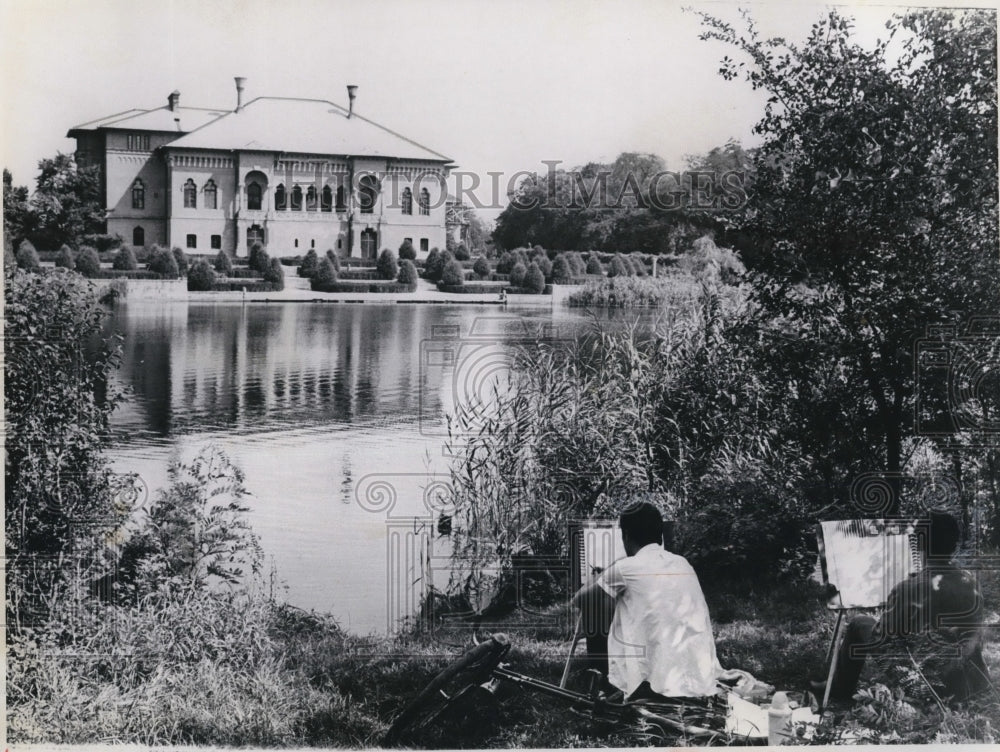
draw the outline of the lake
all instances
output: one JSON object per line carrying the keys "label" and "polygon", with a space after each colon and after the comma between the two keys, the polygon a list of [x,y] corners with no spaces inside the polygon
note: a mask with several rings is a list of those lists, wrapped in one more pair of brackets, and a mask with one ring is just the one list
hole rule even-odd
{"label": "lake", "polygon": [[[297,607],[332,613],[345,629],[356,633],[385,632],[411,611],[426,582],[447,583],[447,550],[435,533],[435,485],[447,479],[445,415],[453,410],[457,398],[487,397],[491,384],[510,370],[510,352],[517,340],[535,336],[576,337],[590,326],[594,317],[575,308],[518,308],[425,304],[205,303],[130,301],[116,309],[109,325],[124,337],[123,362],[115,378],[129,399],[113,416],[115,470],[138,472],[150,496],[166,485],[169,462],[190,459],[210,443],[222,448],[245,471],[253,527],[285,590],[281,597]],[[598,316],[614,324],[637,315],[604,311]]]}

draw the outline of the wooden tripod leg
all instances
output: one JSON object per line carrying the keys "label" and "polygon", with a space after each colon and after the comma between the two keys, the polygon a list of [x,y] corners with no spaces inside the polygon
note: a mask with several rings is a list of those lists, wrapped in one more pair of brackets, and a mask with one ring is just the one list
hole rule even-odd
{"label": "wooden tripod leg", "polygon": [[575,653],[581,632],[583,619],[583,614],[581,609],[581,613],[578,619],[575,627],[570,650],[559,685],[560,688],[565,688],[567,682],[570,669],[570,665]]}
{"label": "wooden tripod leg", "polygon": [[819,709],[821,714],[826,710],[832,687],[832,683],[835,673],[837,658],[838,636],[839,638],[844,613],[844,609],[838,609],[838,617],[833,635],[827,655],[827,660],[829,663],[829,668],[822,702]]}

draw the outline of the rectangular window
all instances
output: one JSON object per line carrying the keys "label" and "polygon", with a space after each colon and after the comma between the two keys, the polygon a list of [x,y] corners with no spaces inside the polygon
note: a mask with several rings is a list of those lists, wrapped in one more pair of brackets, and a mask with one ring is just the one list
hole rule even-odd
{"label": "rectangular window", "polygon": [[148,134],[127,134],[127,150],[137,151],[142,150],[148,151],[150,147],[150,138]]}
{"label": "rectangular window", "polygon": [[428,251],[429,243],[427,238],[421,238],[420,243],[420,251],[424,252]]}
{"label": "rectangular window", "polygon": [[210,240],[211,248],[214,249],[221,249],[221,239],[222,241],[221,235],[212,235]]}
{"label": "rectangular window", "polygon": [[311,248],[315,248],[315,239],[312,239],[311,242]]}
{"label": "rectangular window", "polygon": [[338,250],[342,249],[342,239],[340,238],[338,238],[337,245]]}
{"label": "rectangular window", "polygon": [[186,244],[187,248],[191,248],[192,249],[197,247],[197,236],[194,234],[188,234],[186,237]]}

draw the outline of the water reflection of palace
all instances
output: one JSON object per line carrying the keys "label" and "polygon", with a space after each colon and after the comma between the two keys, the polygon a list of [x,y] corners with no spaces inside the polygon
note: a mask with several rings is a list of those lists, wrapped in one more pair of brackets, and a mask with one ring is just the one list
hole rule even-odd
{"label": "water reflection of palace", "polygon": [[[142,310],[115,317],[115,326],[124,337],[123,361],[118,377],[135,395],[116,421],[162,436],[180,432],[229,428],[239,430],[266,430],[269,424],[307,425],[325,422],[349,423],[392,416],[393,421],[416,419],[420,408],[420,342],[439,313],[418,305],[402,311],[392,306],[285,304],[150,304],[136,303]],[[437,388],[424,396],[424,410],[427,400],[439,400]]]}

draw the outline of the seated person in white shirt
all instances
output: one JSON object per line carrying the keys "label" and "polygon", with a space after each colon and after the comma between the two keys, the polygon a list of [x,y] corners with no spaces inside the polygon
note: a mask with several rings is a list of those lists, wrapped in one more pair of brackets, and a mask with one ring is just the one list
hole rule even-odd
{"label": "seated person in white shirt", "polygon": [[662,516],[653,504],[642,502],[629,507],[621,513],[620,524],[626,557],[618,560],[604,571],[595,582],[582,588],[572,601],[583,610],[583,621],[592,625],[602,620],[602,615],[613,613],[607,638],[608,680],[628,698],[660,695],[668,697],[702,697],[716,694],[717,679],[722,670],[718,662],[708,609],[696,574],[684,558],[666,551],[662,545]]}

